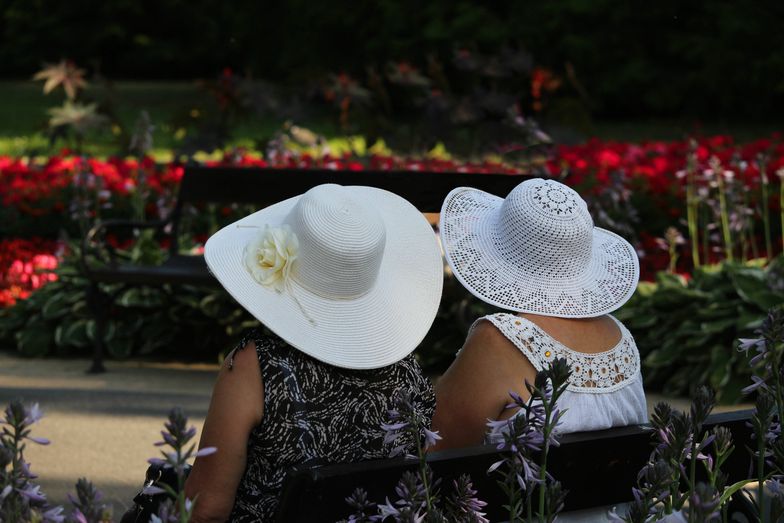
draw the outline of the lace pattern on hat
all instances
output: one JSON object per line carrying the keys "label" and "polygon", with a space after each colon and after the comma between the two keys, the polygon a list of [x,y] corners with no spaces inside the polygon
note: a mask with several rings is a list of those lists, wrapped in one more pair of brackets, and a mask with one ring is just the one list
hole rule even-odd
{"label": "lace pattern on hat", "polygon": [[[587,210],[571,194],[544,184],[534,191],[533,200],[536,219],[549,226],[534,226],[520,219],[519,213],[497,213],[500,198],[473,190],[459,193],[448,199],[441,214],[441,234],[450,264],[463,285],[486,302],[508,310],[564,317],[594,317],[616,309],[634,292],[638,278],[637,258],[632,246],[610,231],[593,229]],[[579,220],[587,222],[581,231],[568,218],[579,215]]]}
{"label": "lace pattern on hat", "polygon": [[537,371],[544,370],[550,362],[556,358],[565,358],[572,372],[567,390],[591,394],[608,393],[623,388],[638,379],[640,374],[640,363],[639,354],[632,336],[620,322],[611,316],[621,331],[621,339],[616,346],[607,351],[591,354],[577,352],[560,343],[531,321],[518,316],[506,313],[499,313],[479,318],[474,325],[484,319],[493,324],[507,339],[514,344],[531,363]]}

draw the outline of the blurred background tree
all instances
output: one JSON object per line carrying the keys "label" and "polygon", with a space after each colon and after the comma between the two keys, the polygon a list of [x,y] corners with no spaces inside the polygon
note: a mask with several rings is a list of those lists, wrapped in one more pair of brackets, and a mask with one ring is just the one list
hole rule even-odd
{"label": "blurred background tree", "polygon": [[281,84],[305,84],[340,70],[363,80],[370,65],[380,69],[389,62],[407,60],[424,70],[431,55],[446,63],[459,47],[493,55],[505,48],[526,49],[539,64],[562,76],[596,118],[695,117],[707,120],[771,120],[784,109],[784,50],[778,41],[784,18],[784,5],[774,0],[762,0],[741,6],[730,0],[683,2],[672,0],[644,4],[591,0],[561,0],[546,2],[479,2],[436,0],[424,4],[410,0],[383,0],[357,3],[346,0],[268,2],[196,0],[114,0],[110,3],[96,0],[0,0],[0,74],[4,79],[28,78],[45,62],[56,62],[66,57],[96,73],[119,79],[188,79],[211,76],[225,67]]}

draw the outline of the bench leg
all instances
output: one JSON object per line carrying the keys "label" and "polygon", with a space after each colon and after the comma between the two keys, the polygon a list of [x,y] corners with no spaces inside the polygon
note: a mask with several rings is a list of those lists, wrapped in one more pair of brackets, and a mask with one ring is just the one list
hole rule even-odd
{"label": "bench leg", "polygon": [[96,323],[96,327],[93,352],[93,359],[90,368],[86,371],[89,373],[102,373],[107,371],[103,363],[103,340],[108,311],[111,304],[111,298],[105,293],[101,291],[98,284],[94,282],[90,284],[87,293],[87,302]]}

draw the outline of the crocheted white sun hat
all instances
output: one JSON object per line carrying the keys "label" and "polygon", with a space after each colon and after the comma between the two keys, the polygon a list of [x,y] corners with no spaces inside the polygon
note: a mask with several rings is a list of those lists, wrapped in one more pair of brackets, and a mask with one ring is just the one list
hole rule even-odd
{"label": "crocheted white sun hat", "polygon": [[440,220],[440,235],[447,261],[459,281],[474,295],[485,302],[507,310],[567,318],[597,317],[617,309],[631,297],[639,280],[639,261],[634,248],[617,234],[594,226],[585,201],[572,189],[553,180],[531,179],[520,184],[504,199],[479,190],[463,187],[451,191],[443,203]]}
{"label": "crocheted white sun hat", "polygon": [[388,191],[369,187],[326,184],[315,187],[303,194],[268,207],[225,227],[211,237],[205,246],[205,259],[212,273],[235,300],[268,328],[297,349],[319,360],[338,367],[357,369],[379,368],[399,361],[415,349],[429,330],[438,309],[443,285],[443,261],[434,231],[421,212],[406,200]]}

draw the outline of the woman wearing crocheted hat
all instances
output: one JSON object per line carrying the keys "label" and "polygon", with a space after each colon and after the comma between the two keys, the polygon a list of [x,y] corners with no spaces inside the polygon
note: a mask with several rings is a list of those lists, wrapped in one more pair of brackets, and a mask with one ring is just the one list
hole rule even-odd
{"label": "woman wearing crocheted hat", "polygon": [[[435,234],[424,216],[409,202],[385,190],[359,186],[320,185],[301,195],[254,213],[212,235],[205,247],[205,258],[213,274],[237,302],[257,318],[272,333],[252,332],[239,344],[219,373],[199,445],[218,449],[197,458],[184,490],[191,500],[198,494],[193,521],[270,521],[274,516],[285,472],[294,464],[323,464],[385,458],[390,454],[380,425],[386,421],[391,399],[401,390],[408,391],[412,410],[429,421],[435,403],[432,388],[411,354],[427,333],[436,315],[443,283],[443,263]],[[414,451],[414,441],[400,441],[404,451]]]}
{"label": "woman wearing crocheted hat", "polygon": [[565,358],[571,370],[568,387],[559,400],[559,408],[566,411],[557,430],[561,432],[592,430],[647,422],[647,408],[641,380],[639,353],[630,332],[611,314],[633,295],[639,278],[639,262],[633,246],[614,233],[595,227],[584,200],[573,190],[553,180],[533,179],[521,183],[504,199],[472,188],[459,188],[448,194],[441,211],[440,234],[446,258],[457,279],[476,297],[505,311],[477,319],[456,359],[436,385],[437,404],[432,426],[443,438],[436,448],[460,447],[482,443],[489,420],[500,420],[516,414],[506,408],[511,390],[526,399],[525,379],[533,384],[536,372],[545,369],[554,358]]}

